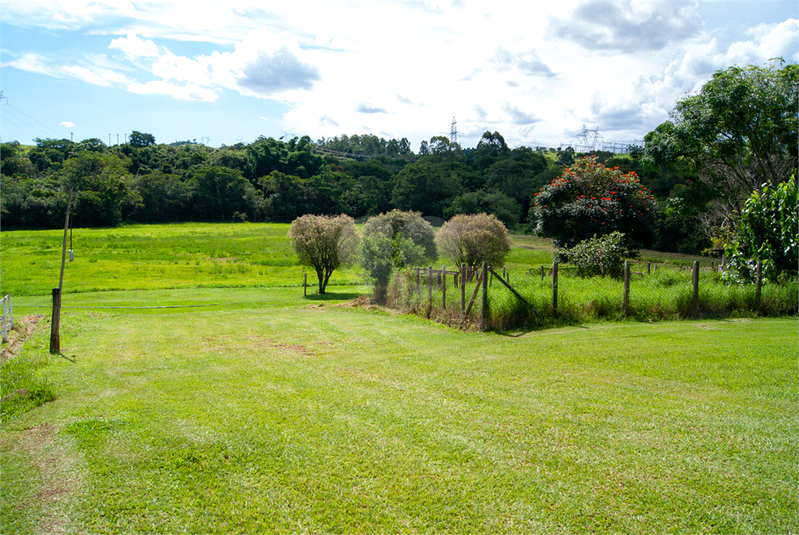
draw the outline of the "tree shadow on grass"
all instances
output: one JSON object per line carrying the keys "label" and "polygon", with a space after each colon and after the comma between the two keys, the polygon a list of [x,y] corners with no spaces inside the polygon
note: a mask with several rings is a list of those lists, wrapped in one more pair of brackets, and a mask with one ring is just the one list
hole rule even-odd
{"label": "tree shadow on grass", "polygon": [[316,293],[314,294],[308,294],[305,299],[313,301],[329,301],[352,300],[357,298],[365,294],[351,292],[339,293],[335,293],[327,292],[329,293],[321,294]]}

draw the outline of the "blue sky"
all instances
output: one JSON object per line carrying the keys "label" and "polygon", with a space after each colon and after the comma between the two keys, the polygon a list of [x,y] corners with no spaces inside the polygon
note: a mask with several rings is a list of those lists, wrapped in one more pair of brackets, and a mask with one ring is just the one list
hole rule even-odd
{"label": "blue sky", "polygon": [[502,0],[348,1],[298,0],[291,2],[193,0],[172,2],[123,0],[29,0],[4,3],[0,18],[0,90],[0,136],[29,145],[35,137],[98,138],[113,145],[134,130],[152,133],[160,143],[194,139],[215,146],[254,141],[259,136],[308,135],[315,139],[337,135],[367,134],[409,139],[415,151],[422,139],[449,134],[452,117],[456,117],[460,144],[473,147],[486,130],[501,132],[511,146],[557,146],[575,142],[583,127],[598,128],[605,141],[628,142],[638,140],[663,121],[680,97],[697,89],[716,71],[733,65],[764,64],[773,56],[799,63],[799,3],[794,0],[710,1],[567,0],[543,3]]}

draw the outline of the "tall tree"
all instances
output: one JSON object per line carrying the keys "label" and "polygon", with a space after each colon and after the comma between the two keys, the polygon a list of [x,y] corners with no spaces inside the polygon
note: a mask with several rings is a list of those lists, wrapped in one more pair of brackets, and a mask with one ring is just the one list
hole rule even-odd
{"label": "tall tree", "polygon": [[797,167],[797,150],[799,123],[796,112],[799,107],[799,67],[795,64],[784,65],[783,60],[773,60],[769,66],[732,67],[717,71],[698,93],[682,98],[671,113],[671,121],[663,123],[645,137],[645,152],[656,162],[685,160],[693,164],[700,172],[700,178],[715,188],[720,201],[714,222],[723,224],[733,212],[740,212],[746,200],[753,191],[761,191],[764,183],[774,187],[788,180],[792,170]]}

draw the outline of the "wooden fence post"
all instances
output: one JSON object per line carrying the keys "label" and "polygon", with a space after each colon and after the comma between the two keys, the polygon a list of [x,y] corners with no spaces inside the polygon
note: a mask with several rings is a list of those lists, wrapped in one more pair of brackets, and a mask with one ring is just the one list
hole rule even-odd
{"label": "wooden fence post", "polygon": [[647,275],[651,275],[651,262],[647,262]]}
{"label": "wooden fence post", "polygon": [[541,281],[545,280],[544,279],[544,271],[545,273],[544,265],[541,265]]}
{"label": "wooden fence post", "polygon": [[441,271],[442,291],[442,308],[446,311],[446,266],[442,265]]}
{"label": "wooden fence post", "polygon": [[460,269],[461,273],[461,282],[460,286],[461,292],[461,311],[464,312],[465,308],[465,299],[466,277],[466,266],[463,262]]}
{"label": "wooden fence post", "polygon": [[52,316],[50,346],[50,353],[60,353],[60,317],[61,301],[60,288],[53,288],[52,291],[53,309]]}
{"label": "wooden fence post", "polygon": [[61,300],[66,257],[67,235],[69,225],[71,210],[71,202],[73,191],[70,187],[69,192],[64,231],[61,263],[59,284],[58,288],[53,290],[53,315],[51,323],[51,330],[50,353],[60,353],[60,322]]}
{"label": "wooden fence post", "polygon": [[692,274],[693,293],[692,304],[695,316],[699,316],[699,261],[695,261],[693,265]]}
{"label": "wooden fence post", "polygon": [[761,298],[762,276],[762,262],[758,261],[756,265],[756,284],[755,303],[755,307],[758,311],[760,308]]}
{"label": "wooden fence post", "polygon": [[420,290],[420,268],[416,266],[416,293],[419,294]]}
{"label": "wooden fence post", "polygon": [[304,291],[304,297],[307,297],[307,273],[304,273],[303,287]]}
{"label": "wooden fence post", "polygon": [[630,262],[625,260],[624,269],[624,280],[623,303],[623,314],[626,316],[629,310],[629,303],[630,281]]}
{"label": "wooden fence post", "polygon": [[558,264],[557,260],[553,261],[552,276],[552,307],[553,315],[557,314],[558,287]]}
{"label": "wooden fence post", "polygon": [[428,270],[428,296],[429,306],[432,307],[432,291],[433,271],[433,267],[429,265]]}
{"label": "wooden fence post", "polygon": [[486,326],[488,311],[488,266],[487,262],[483,262],[482,275],[482,286],[481,327],[481,331],[486,331]]}

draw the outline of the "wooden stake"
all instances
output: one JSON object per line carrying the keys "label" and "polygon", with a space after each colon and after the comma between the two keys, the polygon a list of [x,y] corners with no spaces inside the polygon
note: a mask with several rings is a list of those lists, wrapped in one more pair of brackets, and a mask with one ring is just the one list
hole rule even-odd
{"label": "wooden stake", "polygon": [[759,311],[761,300],[762,273],[762,261],[758,261],[756,265],[756,287],[755,302],[755,306]]}
{"label": "wooden stake", "polygon": [[446,266],[442,265],[441,273],[442,295],[442,308],[446,311]]}
{"label": "wooden stake", "polygon": [[461,278],[460,282],[461,296],[461,311],[464,312],[465,308],[465,300],[466,278],[466,267],[465,263],[461,263]]}
{"label": "wooden stake", "polygon": [[558,262],[553,260],[552,277],[553,277],[552,282],[552,307],[553,315],[557,314],[558,288]]}
{"label": "wooden stake", "polygon": [[693,296],[692,300],[692,304],[695,316],[699,316],[699,261],[695,261],[693,265],[692,272]]}
{"label": "wooden stake", "polygon": [[481,331],[485,331],[486,327],[488,310],[488,267],[487,262],[483,262],[482,277],[482,290]]}
{"label": "wooden stake", "polygon": [[623,303],[623,314],[626,316],[629,310],[629,303],[630,281],[630,262],[625,260],[624,269],[624,280]]}
{"label": "wooden stake", "polygon": [[67,247],[67,236],[71,209],[72,189],[69,189],[68,203],[65,220],[62,254],[62,258],[59,282],[58,288],[53,289],[53,309],[51,325],[50,353],[60,353],[60,322],[61,298],[63,287],[63,280],[65,267]]}

